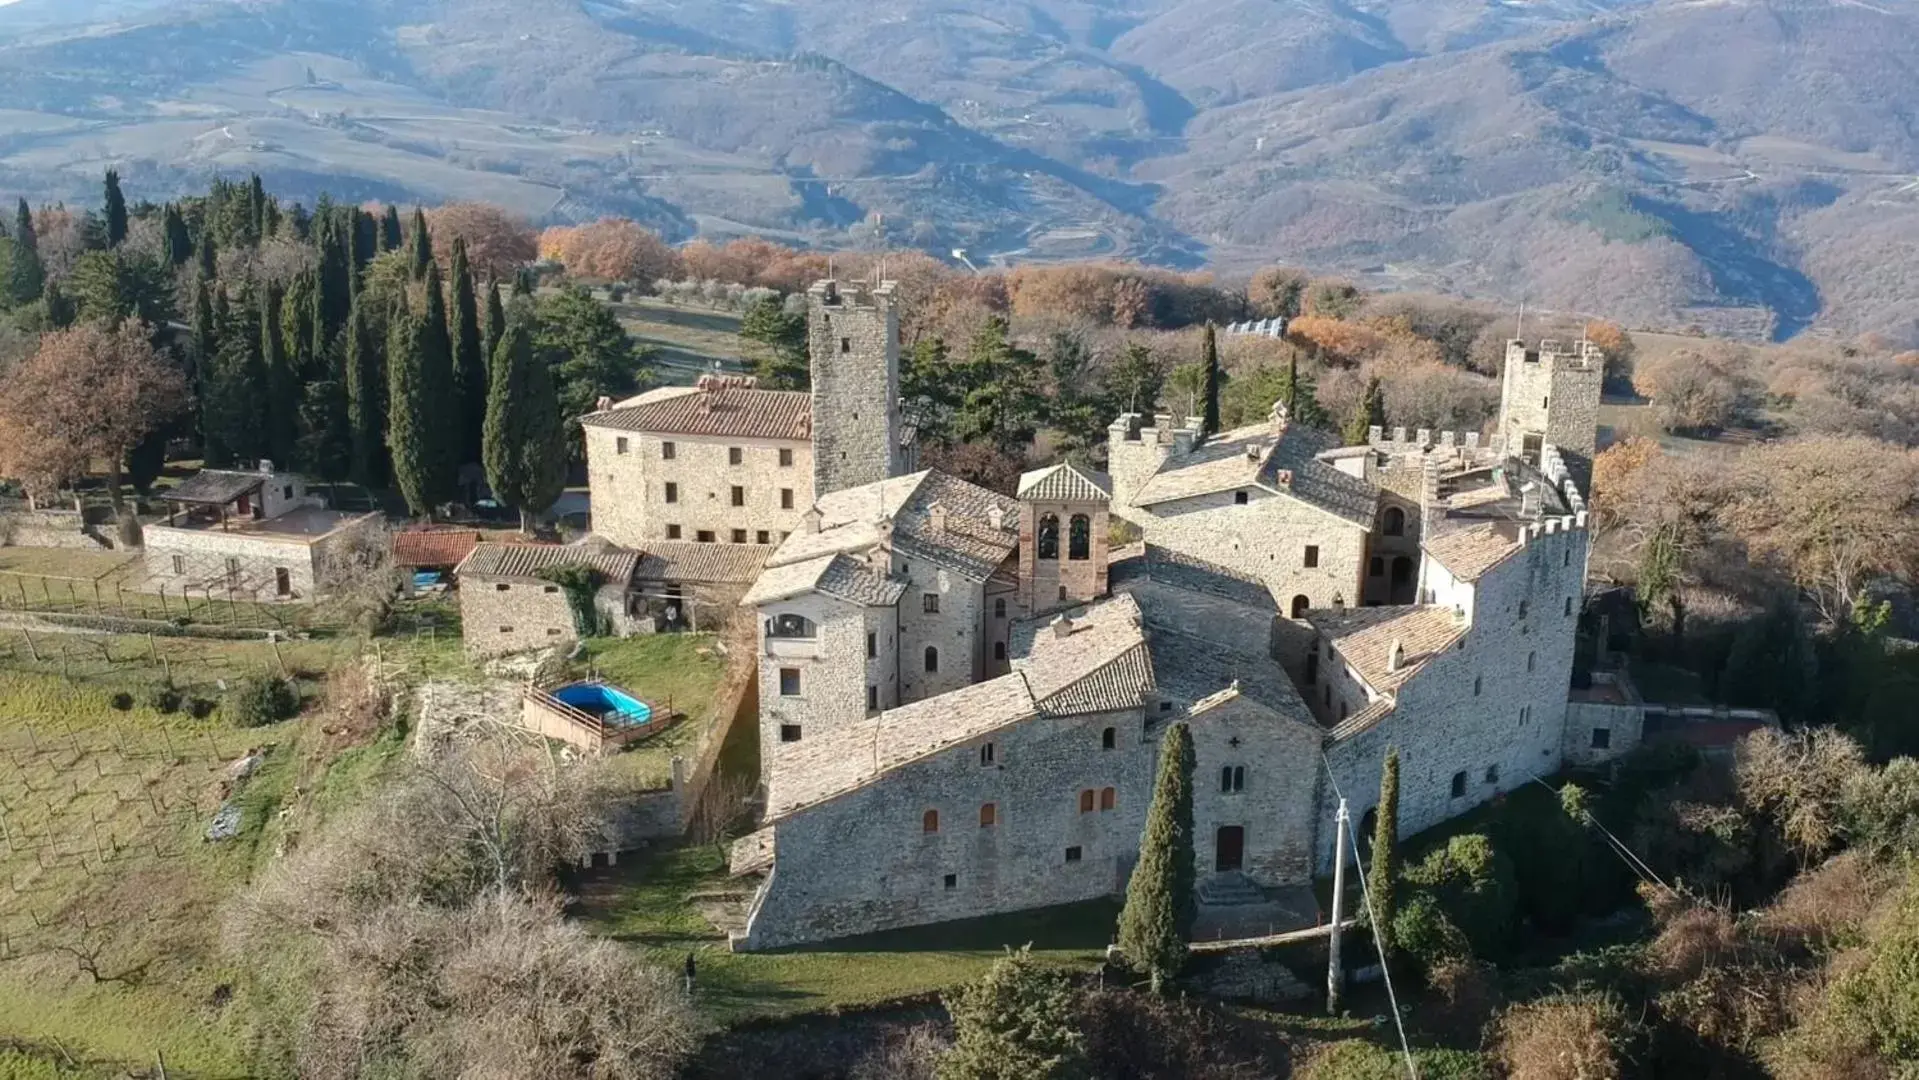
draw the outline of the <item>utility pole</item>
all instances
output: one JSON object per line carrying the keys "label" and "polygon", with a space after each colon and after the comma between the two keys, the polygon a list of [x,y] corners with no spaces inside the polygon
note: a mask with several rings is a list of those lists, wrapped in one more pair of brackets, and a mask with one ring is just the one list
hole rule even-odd
{"label": "utility pole", "polygon": [[1339,802],[1336,817],[1335,864],[1329,944],[1329,962],[1327,978],[1328,1015],[1339,1015],[1343,986],[1343,971],[1341,965],[1341,953],[1345,871],[1345,851],[1348,845],[1349,814],[1346,800],[1342,797]]}

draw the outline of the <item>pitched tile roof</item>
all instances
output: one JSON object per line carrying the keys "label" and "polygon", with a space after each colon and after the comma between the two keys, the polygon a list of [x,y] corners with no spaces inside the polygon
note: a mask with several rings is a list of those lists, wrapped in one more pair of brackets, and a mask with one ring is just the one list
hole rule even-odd
{"label": "pitched tile roof", "polygon": [[799,441],[811,438],[811,395],[806,392],[765,390],[723,382],[705,387],[678,387],[642,395],[580,418],[583,425],[653,434],[777,439]]}
{"label": "pitched tile roof", "polygon": [[455,569],[455,577],[514,578],[538,578],[541,571],[569,565],[584,565],[599,571],[613,584],[631,583],[639,558],[638,552],[616,548],[606,542],[590,539],[571,545],[546,545],[481,542]]}
{"label": "pitched tile roof", "polygon": [[896,603],[907,587],[904,583],[891,579],[879,571],[846,554],[828,553],[802,562],[767,568],[758,578],[742,600],[745,605],[755,606],[814,592],[869,606],[886,606]]}
{"label": "pitched tile roof", "polygon": [[1255,486],[1300,500],[1362,528],[1371,528],[1377,508],[1377,489],[1370,482],[1344,473],[1317,456],[1333,447],[1332,439],[1304,425],[1263,422],[1209,437],[1184,456],[1172,458],[1134,494],[1133,503],[1141,507]]}
{"label": "pitched tile roof", "polygon": [[642,579],[659,581],[746,584],[753,582],[773,549],[769,546],[702,543],[683,541],[655,541],[647,544],[638,565],[637,576]]}
{"label": "pitched tile roof", "polygon": [[1037,706],[1045,715],[1060,717],[1111,712],[1140,707],[1144,694],[1156,688],[1154,666],[1149,648],[1142,642],[1100,668],[1039,701]]}
{"label": "pitched tile roof", "polygon": [[171,489],[160,494],[161,500],[200,505],[225,505],[243,496],[260,490],[271,477],[264,473],[213,469],[203,469]]}
{"label": "pitched tile roof", "polygon": [[1515,523],[1490,523],[1460,529],[1426,541],[1423,546],[1426,552],[1458,580],[1473,581],[1524,547],[1520,534],[1521,526]]}
{"label": "pitched tile roof", "polygon": [[480,533],[475,530],[451,529],[421,529],[394,533],[392,540],[392,557],[395,564],[401,567],[452,567],[461,563],[480,541]]}
{"label": "pitched tile roof", "polygon": [[1111,480],[1104,474],[1089,470],[1082,470],[1070,464],[1062,463],[1051,467],[1027,472],[1021,476],[1017,489],[1018,498],[1025,501],[1068,502],[1108,502],[1111,496]]}
{"label": "pitched tile roof", "polygon": [[[1336,653],[1377,693],[1390,694],[1419,672],[1432,657],[1455,644],[1466,632],[1469,626],[1451,607],[1432,605],[1411,605],[1332,610],[1313,610],[1306,615],[1308,623],[1326,635]],[[1390,656],[1395,642],[1403,649],[1403,661],[1396,671],[1390,669]]]}
{"label": "pitched tile roof", "polygon": [[[866,553],[881,541],[881,518],[890,521],[890,542],[907,559],[921,559],[983,581],[992,576],[1018,545],[1018,502],[948,475],[931,470],[830,493],[816,502],[821,521],[818,533],[802,528],[791,533],[768,561],[769,569],[834,553]],[[935,525],[932,509],[936,504],[943,511],[942,524]],[[991,523],[995,509],[1001,522],[997,528]]]}
{"label": "pitched tile roof", "polygon": [[729,846],[729,873],[734,877],[770,869],[774,861],[776,837],[774,827],[768,826],[740,838]]}

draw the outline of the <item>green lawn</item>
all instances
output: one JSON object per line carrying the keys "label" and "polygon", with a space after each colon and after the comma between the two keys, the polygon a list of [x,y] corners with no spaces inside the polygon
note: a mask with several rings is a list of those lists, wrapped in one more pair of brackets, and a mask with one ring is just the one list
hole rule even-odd
{"label": "green lawn", "polygon": [[662,786],[670,776],[670,761],[675,756],[691,756],[701,737],[717,719],[712,714],[725,670],[725,658],[714,648],[718,638],[712,635],[656,634],[619,639],[590,639],[572,674],[597,677],[631,692],[659,710],[669,710],[681,718],[666,730],[610,758],[616,770],[646,787]]}
{"label": "green lawn", "polygon": [[638,344],[653,349],[662,384],[690,384],[698,375],[711,371],[717,360],[726,372],[742,372],[738,314],[691,305],[673,305],[651,297],[633,297],[612,307],[621,322]]}
{"label": "green lawn", "polygon": [[688,897],[704,893],[742,891],[741,884],[726,877],[721,853],[709,845],[671,849],[636,857],[584,884],[583,914],[591,930],[640,949],[657,962],[676,969],[689,951],[699,954],[699,1004],[720,1022],[731,1022],[868,1005],[947,989],[980,976],[1006,948],[1032,943],[1038,956],[1063,967],[1086,970],[1097,966],[1117,924],[1118,901],[1109,900],[851,938],[816,948],[764,953],[731,953],[723,936],[701,917]]}

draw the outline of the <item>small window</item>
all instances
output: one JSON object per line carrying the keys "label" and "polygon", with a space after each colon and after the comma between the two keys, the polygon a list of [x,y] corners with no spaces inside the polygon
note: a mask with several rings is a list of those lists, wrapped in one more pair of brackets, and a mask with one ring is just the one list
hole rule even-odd
{"label": "small window", "polygon": [[876,632],[869,631],[866,636],[866,655],[868,659],[873,659],[877,658],[877,636]]}
{"label": "small window", "polygon": [[736,466],[743,464],[743,449],[739,447],[729,447],[728,454],[729,465]]}
{"label": "small window", "polygon": [[678,485],[674,482],[666,482],[664,485],[664,502],[670,504],[674,504],[678,502]]}
{"label": "small window", "polygon": [[850,337],[841,336],[840,341],[840,352],[843,354],[850,353],[851,349]]}
{"label": "small window", "polygon": [[780,500],[781,508],[789,510],[794,508],[795,504],[794,490],[786,487],[780,490]]}
{"label": "small window", "polygon": [[801,673],[799,668],[780,668],[779,675],[781,696],[792,697],[801,695]]}
{"label": "small window", "polygon": [[505,592],[510,591],[511,586],[506,583],[495,583],[495,590],[498,592]]}
{"label": "small window", "polygon": [[929,809],[924,812],[922,818],[922,831],[927,834],[937,833],[939,829],[939,820],[937,810]]}
{"label": "small window", "polygon": [[661,458],[664,460],[672,460],[676,458],[676,443],[669,441],[663,441],[661,444]]}
{"label": "small window", "polygon": [[979,747],[979,760],[981,766],[992,766],[996,759],[996,748],[994,742],[988,742]]}
{"label": "small window", "polygon": [[616,437],[616,454],[621,455],[626,455],[629,451],[629,440],[625,437]]}
{"label": "small window", "polygon": [[1101,738],[1103,750],[1112,750],[1116,748],[1116,729],[1110,726],[1103,729]]}
{"label": "small window", "polygon": [[1319,663],[1319,653],[1315,651],[1307,655],[1305,665],[1304,680],[1307,685],[1313,685],[1317,682]]}
{"label": "small window", "polygon": [[1100,808],[1102,812],[1114,810],[1116,806],[1116,789],[1112,787],[1107,787],[1100,790]]}
{"label": "small window", "polygon": [[1054,560],[1058,559],[1059,523],[1057,516],[1051,513],[1040,516],[1036,526],[1036,557],[1041,560]]}
{"label": "small window", "polygon": [[185,571],[184,564],[184,557],[176,554],[171,557],[172,571],[174,575],[183,575]]}
{"label": "small window", "polygon": [[743,545],[747,543],[748,533],[746,529],[734,529],[731,533],[732,543]]}
{"label": "small window", "polygon": [[1528,601],[1521,599],[1518,604],[1518,618],[1522,620],[1526,618],[1528,613]]}
{"label": "small window", "polygon": [[546,631],[547,636],[554,637],[560,636],[562,633],[562,629],[557,627],[548,627]]}
{"label": "small window", "polygon": [[1243,505],[1249,503],[1249,493],[1243,490],[1235,491],[1234,498],[1235,504]]}
{"label": "small window", "polygon": [[680,540],[682,537],[682,529],[680,525],[676,524],[668,524],[665,528],[666,538],[669,540]]}
{"label": "small window", "polygon": [[1573,600],[1569,595],[1564,602],[1564,615],[1569,616],[1573,615]]}
{"label": "small window", "polygon": [[1007,659],[1007,646],[1005,641],[994,641],[994,659],[997,661],[1003,661]]}
{"label": "small window", "polygon": [[1591,732],[1591,749],[1602,750],[1610,748],[1611,731],[1607,728],[1594,728]]}
{"label": "small window", "polygon": [[559,590],[558,585],[548,585],[542,587],[542,592],[548,594],[556,594]]}
{"label": "small window", "polygon": [[1475,697],[1480,696],[1482,689],[1482,676],[1476,675],[1473,682],[1473,694]]}
{"label": "small window", "polygon": [[997,825],[997,809],[995,803],[988,802],[981,805],[979,812],[979,824],[981,828],[988,828]]}
{"label": "small window", "polygon": [[1062,602],[1068,600],[1068,591],[1066,585],[1059,585],[1057,592],[1057,599]]}
{"label": "small window", "polygon": [[1090,518],[1082,513],[1071,516],[1069,523],[1068,561],[1083,561],[1090,558],[1091,535],[1091,525]]}
{"label": "small window", "polygon": [[922,612],[929,614],[937,614],[940,610],[940,599],[938,593],[928,592],[922,595]]}
{"label": "small window", "polygon": [[766,530],[758,530],[755,534],[755,544],[762,546],[768,546],[770,543],[770,533]]}
{"label": "small window", "polygon": [[791,467],[794,462],[793,452],[791,448],[781,448],[778,452],[778,463],[780,467]]}
{"label": "small window", "polygon": [[1159,704],[1159,711],[1163,713],[1170,712],[1172,711],[1174,702],[1170,701],[1161,701]]}
{"label": "small window", "polygon": [[1550,408],[1550,397],[1545,395],[1542,399],[1542,408]]}
{"label": "small window", "polygon": [[292,485],[287,485],[283,487],[283,499],[291,501],[294,497],[294,489]]}
{"label": "small window", "polygon": [[933,646],[927,646],[924,652],[924,670],[928,673],[937,673],[939,669],[939,656],[937,648]]}
{"label": "small window", "polygon": [[1404,535],[1405,523],[1405,513],[1400,507],[1388,507],[1383,516],[1383,531],[1386,536],[1398,537]]}
{"label": "small window", "polygon": [[1467,774],[1462,771],[1454,773],[1451,782],[1451,797],[1457,798],[1465,796],[1467,783]]}
{"label": "small window", "polygon": [[1068,863],[1073,863],[1081,861],[1082,857],[1082,847],[1075,845],[1066,848],[1064,854],[1064,861]]}
{"label": "small window", "polygon": [[870,712],[877,712],[879,708],[878,687],[874,685],[868,685],[866,698],[867,700],[867,710]]}
{"label": "small window", "polygon": [[798,724],[782,724],[779,729],[781,743],[791,743],[801,741],[802,735],[802,727]]}
{"label": "small window", "polygon": [[957,885],[957,875],[948,873],[943,878],[943,888],[949,891],[955,890]]}
{"label": "small window", "polygon": [[1499,770],[1497,764],[1488,766],[1485,771],[1484,782],[1488,784],[1497,784],[1499,780]]}
{"label": "small window", "polygon": [[1303,564],[1305,568],[1317,568],[1319,565],[1319,547],[1316,545],[1306,545],[1304,551]]}
{"label": "small window", "polygon": [[1374,556],[1369,560],[1368,573],[1370,577],[1379,577],[1384,575],[1384,561],[1382,557]]}
{"label": "small window", "polygon": [[1527,672],[1533,672],[1536,668],[1536,652],[1529,652],[1527,659]]}
{"label": "small window", "polygon": [[1295,619],[1303,618],[1311,606],[1310,598],[1303,594],[1299,594],[1292,599],[1290,607],[1291,617]]}
{"label": "small window", "polygon": [[509,626],[500,626],[497,631],[502,634],[511,634],[513,631],[513,627]]}
{"label": "small window", "polygon": [[1225,793],[1237,793],[1243,791],[1245,780],[1245,771],[1244,766],[1223,766],[1221,770],[1220,783],[1220,792]]}
{"label": "small window", "polygon": [[700,530],[696,532],[696,542],[703,543],[714,543],[716,539],[715,533],[711,530]]}
{"label": "small window", "polygon": [[745,490],[744,486],[734,485],[730,489],[730,504],[735,507],[743,507],[745,504]]}
{"label": "small window", "polygon": [[1003,597],[994,599],[994,618],[999,619],[1005,619],[1007,610],[1006,600]]}
{"label": "small window", "polygon": [[1084,789],[1079,794],[1078,798],[1079,812],[1083,814],[1094,812],[1096,792],[1092,789]]}

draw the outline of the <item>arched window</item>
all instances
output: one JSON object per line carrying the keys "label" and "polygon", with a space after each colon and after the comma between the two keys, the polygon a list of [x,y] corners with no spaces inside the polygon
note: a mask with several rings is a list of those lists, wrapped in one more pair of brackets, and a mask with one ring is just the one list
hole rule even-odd
{"label": "arched window", "polygon": [[923,813],[922,822],[923,833],[930,834],[939,832],[939,817],[936,809],[928,809]]}
{"label": "arched window", "polygon": [[994,618],[1003,620],[1006,616],[1006,601],[1004,597],[994,599]]}
{"label": "arched window", "polygon": [[1102,732],[1102,749],[1107,750],[1111,750],[1116,748],[1116,729],[1112,727],[1105,727]]}
{"label": "arched window", "polygon": [[1037,558],[1042,559],[1057,559],[1059,555],[1059,523],[1056,515],[1049,514],[1040,516],[1037,527]]}
{"label": "arched window", "polygon": [[1089,516],[1082,514],[1076,514],[1071,517],[1069,525],[1069,560],[1083,561],[1090,558],[1091,523]]}
{"label": "arched window", "polygon": [[927,646],[924,652],[924,668],[927,673],[937,673],[939,669],[939,656],[938,649],[933,646]]}
{"label": "arched window", "polygon": [[1396,537],[1404,535],[1405,523],[1405,513],[1400,507],[1388,507],[1383,516],[1383,531],[1385,535]]}
{"label": "arched window", "polygon": [[981,805],[979,813],[979,824],[981,828],[994,827],[997,823],[997,817],[996,804],[988,802]]}
{"label": "arched window", "polygon": [[1116,789],[1112,787],[1106,787],[1100,791],[1100,810],[1107,811],[1115,809],[1116,805]]}
{"label": "arched window", "polygon": [[1295,619],[1302,618],[1310,608],[1310,599],[1306,596],[1302,594],[1295,596],[1291,603],[1291,617]]}
{"label": "arched window", "polygon": [[1093,789],[1084,789],[1079,794],[1079,810],[1081,814],[1093,812],[1095,803],[1095,793]]}

